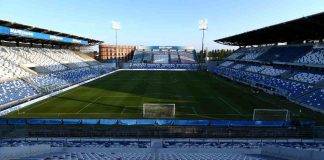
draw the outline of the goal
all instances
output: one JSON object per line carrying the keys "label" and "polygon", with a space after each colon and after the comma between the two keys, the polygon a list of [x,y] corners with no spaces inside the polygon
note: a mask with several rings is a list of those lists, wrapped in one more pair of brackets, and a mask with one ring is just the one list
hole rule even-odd
{"label": "goal", "polygon": [[153,103],[144,103],[143,106],[143,117],[146,118],[174,118],[175,116],[175,104],[171,104]]}
{"label": "goal", "polygon": [[290,119],[290,114],[289,110],[285,109],[254,109],[253,116],[253,120],[258,121],[276,120],[280,120],[289,121]]}

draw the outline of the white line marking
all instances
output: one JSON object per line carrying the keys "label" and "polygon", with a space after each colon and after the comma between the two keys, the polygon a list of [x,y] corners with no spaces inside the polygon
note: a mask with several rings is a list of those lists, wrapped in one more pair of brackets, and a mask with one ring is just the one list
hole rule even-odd
{"label": "white line marking", "polygon": [[230,104],[223,99],[224,98],[218,97],[217,98],[219,99],[224,103],[230,107],[235,111],[241,115],[242,115],[242,113]]}
{"label": "white line marking", "polygon": [[60,98],[65,95],[71,92],[67,92],[66,90],[66,92],[59,96],[53,96],[52,99],[43,100],[45,101],[43,102],[38,105],[33,107],[31,105],[28,109],[28,106],[26,106],[26,110],[24,110],[24,113],[29,111],[35,108],[37,108],[45,104],[58,98]]}
{"label": "white line marking", "polygon": [[[60,114],[65,115],[120,115],[120,113],[113,113],[109,112],[105,113],[66,113],[62,112],[64,113],[27,113],[23,114],[26,116],[31,115],[56,115]],[[195,114],[184,114],[180,113],[179,115],[183,115],[186,116],[184,115],[196,116],[200,116],[200,117],[204,116],[208,117],[206,116],[231,116],[240,115],[244,115],[248,116],[253,114],[197,114],[199,115]],[[123,114],[132,115],[140,115],[140,113],[125,113]]]}
{"label": "white line marking", "polygon": [[97,100],[101,98],[101,96],[98,97],[93,101],[90,103],[89,103],[77,112],[78,113],[79,113],[86,108],[97,101]]}
{"label": "white line marking", "polygon": [[197,116],[198,114],[196,111],[196,110],[194,106],[191,107],[193,111]]}
{"label": "white line marking", "polygon": [[123,114],[126,108],[126,106],[124,106],[122,112],[121,110],[121,114]]}

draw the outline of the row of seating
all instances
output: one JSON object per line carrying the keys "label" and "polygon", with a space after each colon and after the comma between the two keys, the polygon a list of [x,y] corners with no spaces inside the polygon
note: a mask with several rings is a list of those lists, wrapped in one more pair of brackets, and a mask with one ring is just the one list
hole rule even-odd
{"label": "row of seating", "polygon": [[[161,148],[243,148],[249,149],[254,148],[259,148],[267,146],[277,146],[308,150],[315,150],[324,151],[324,141],[313,141],[305,140],[307,141],[293,140],[275,140],[271,139],[259,140],[232,140],[222,139],[224,140],[210,139],[167,139],[161,141],[162,145]],[[0,142],[0,148],[3,147],[31,146],[38,145],[48,145],[52,147],[88,147],[111,148],[149,148],[153,147],[151,140],[141,139],[113,139],[109,140],[107,139],[100,139],[96,140],[90,139],[88,140],[74,139],[18,139],[2,139]]]}
{"label": "row of seating", "polygon": [[242,69],[246,71],[272,76],[279,76],[289,71],[292,72],[291,76],[289,77],[288,75],[288,79],[297,81],[311,84],[315,84],[320,82],[324,80],[324,74],[323,74],[319,72],[312,72],[311,70],[307,72],[305,71],[298,71],[296,68],[295,70],[291,69],[287,70],[282,67],[275,67],[268,65],[262,65],[243,63],[230,61],[226,61],[222,63],[218,66],[226,67],[230,67],[234,69]]}
{"label": "row of seating", "polygon": [[231,61],[226,61],[222,63],[221,62],[220,66],[226,67],[231,65],[235,63]]}
{"label": "row of seating", "polygon": [[302,82],[310,83],[314,84],[319,82],[323,80],[324,80],[324,74],[320,74],[308,73],[304,72],[300,72],[296,74],[290,78],[290,79]]}
{"label": "row of seating", "polygon": [[[265,156],[259,152],[265,147],[275,147],[295,149],[304,152],[311,151],[321,153],[324,151],[324,143],[321,141],[305,140],[307,141],[293,140],[275,140],[271,139],[259,140],[235,140],[225,139],[221,140],[209,139],[178,139],[156,140],[153,141],[149,140],[94,140],[76,140],[60,139],[48,140],[44,139],[36,140],[31,140],[27,139],[23,140],[11,140],[5,139],[0,141],[0,149],[7,150],[13,150],[25,147],[31,147],[35,150],[34,155],[19,157],[23,159],[59,159],[63,160],[82,159],[87,160],[111,159],[144,160],[152,160],[154,159],[169,160],[179,159],[184,160],[212,160],[210,159],[220,160],[276,160],[277,158],[270,156]],[[13,155],[0,155],[0,158],[9,158]],[[44,150],[37,147],[48,148]],[[153,145],[157,143],[163,145]]]}
{"label": "row of seating", "polygon": [[120,152],[116,153],[114,152],[110,153],[102,152],[64,152],[66,153],[61,153],[51,154],[47,156],[40,156],[41,158],[39,159],[60,160],[153,160],[154,158],[154,154],[152,153],[131,152],[129,153]]}
{"label": "row of seating", "polygon": [[313,45],[287,45],[285,46],[275,46],[259,47],[241,48],[233,52],[227,59],[248,60],[260,61],[265,62],[288,62],[302,64],[319,65],[323,65],[324,63],[324,48],[323,46]]}
{"label": "row of seating", "polygon": [[150,145],[150,141],[146,140],[140,140],[142,141],[134,140],[107,140],[103,141],[85,140],[80,141],[78,140],[72,140],[68,141],[62,140],[31,140],[25,139],[27,140],[20,140],[11,139],[7,140],[1,140],[0,143],[0,148],[3,147],[11,147],[24,146],[45,145],[43,144],[49,145],[52,147],[89,147],[110,148],[123,148],[127,147],[128,148],[149,148],[151,144]]}
{"label": "row of seating", "polygon": [[257,141],[246,142],[242,141],[235,141],[231,142],[231,141],[226,142],[218,141],[164,141],[163,144],[163,148],[242,148],[250,149],[253,148],[259,148],[267,146],[278,146],[291,148],[307,150],[313,150],[324,151],[324,143],[320,142],[319,143],[311,142],[287,142],[279,141],[281,142],[265,141],[261,141],[263,142]]}
{"label": "row of seating", "polygon": [[271,47],[252,47],[248,48],[241,48],[237,50],[231,55],[227,58],[232,59],[236,59],[249,60],[253,60],[255,59],[268,50]]}
{"label": "row of seating", "polygon": [[51,72],[55,71],[64,70],[68,68],[52,58],[50,58],[45,54],[43,54],[47,52],[43,52],[43,49],[33,48],[28,48],[22,47],[24,48],[17,47],[18,52],[19,56],[24,57],[24,58],[29,60],[36,68],[40,68],[42,71],[43,72]]}
{"label": "row of seating", "polygon": [[[301,96],[299,102],[305,105],[310,106],[323,106],[324,93],[324,89],[318,89],[313,92],[309,93],[302,97]],[[319,107],[322,108],[324,107]]]}
{"label": "row of seating", "polygon": [[134,52],[134,54],[133,58],[131,62],[134,63],[164,63],[162,64],[170,63],[177,64],[182,63],[186,64],[191,63],[196,63],[196,59],[194,54],[193,52],[177,51],[168,52],[162,51],[138,51],[138,50]]}
{"label": "row of seating", "polygon": [[5,75],[0,77],[0,81],[3,81],[18,78],[27,77],[31,75],[36,74],[34,71],[41,73],[49,73],[57,71],[72,69],[80,67],[86,67],[92,65],[90,64],[97,65],[99,64],[95,62],[94,64],[95,60],[90,58],[83,58],[77,55],[74,51],[63,49],[34,48],[28,47],[14,47],[0,46],[0,71],[1,75]]}
{"label": "row of seating", "polygon": [[305,55],[302,57],[300,57],[297,61],[296,59],[296,63],[307,64],[316,64],[323,65],[324,63],[324,48],[316,48],[316,47],[313,49]]}
{"label": "row of seating", "polygon": [[9,81],[5,81],[0,84],[0,105],[3,105],[7,103],[32,98],[44,94],[48,93],[79,83],[89,79],[97,77],[108,72],[113,71],[109,64],[104,64],[102,65],[85,67],[57,72],[53,72],[49,74],[38,75],[32,76],[27,77],[22,80],[21,79]]}
{"label": "row of seating", "polygon": [[[162,153],[143,153],[140,151],[136,151],[132,152],[68,152],[49,154],[37,157],[43,157],[39,159],[68,160],[75,160],[79,159],[86,160],[101,160],[105,159],[114,160],[152,160],[156,159],[163,160],[270,160],[269,157],[265,157],[261,155],[249,155],[240,153],[220,152],[198,152],[194,153],[192,152],[178,153],[174,152],[168,153],[164,153],[163,151],[159,151]],[[37,159],[35,158],[25,158],[25,160]],[[274,157],[270,159],[275,160]]]}
{"label": "row of seating", "polygon": [[12,81],[8,81],[1,83],[0,84],[0,106],[7,103],[23,99],[33,98],[34,97],[38,94],[36,90],[29,84],[22,80],[14,80]]}
{"label": "row of seating", "polygon": [[129,67],[129,69],[179,69],[194,70],[198,70],[199,66],[199,64],[194,64],[196,63],[190,64],[165,64],[155,63],[151,64],[147,63],[132,63]]}
{"label": "row of seating", "polygon": [[3,60],[5,59],[0,59],[0,73],[1,77],[0,78],[0,82],[3,81],[11,79],[26,77],[31,76],[32,74],[21,68],[15,64],[9,61]]}
{"label": "row of seating", "polygon": [[265,65],[264,70],[263,70],[259,73],[271,76],[278,76],[286,72],[288,70],[275,68],[271,66],[266,66]]}
{"label": "row of seating", "polygon": [[263,70],[264,68],[260,66],[255,66],[253,65],[248,67],[247,66],[246,71],[254,72],[257,73]]}
{"label": "row of seating", "polygon": [[232,68],[237,69],[239,69],[245,66],[244,64],[235,64],[235,66],[234,64]]}
{"label": "row of seating", "polygon": [[310,102],[305,102],[305,97],[314,92],[317,88],[310,83],[305,83],[301,82],[291,79],[285,79],[274,75],[277,74],[271,74],[271,76],[265,74],[257,73],[258,69],[257,65],[252,68],[250,67],[245,70],[231,68],[220,66],[218,66],[213,69],[213,73],[223,76],[227,77],[234,80],[250,84],[250,85],[260,87],[276,93],[280,95],[284,96],[297,102],[301,104],[306,104],[310,106],[321,110],[324,109],[324,99],[319,97],[319,99],[313,97],[313,99],[306,99]]}
{"label": "row of seating", "polygon": [[167,54],[155,54],[153,55],[154,59],[153,57],[153,63],[161,63],[166,64],[164,63],[169,63],[169,55]]}
{"label": "row of seating", "polygon": [[87,56],[71,50],[63,49],[36,48],[34,47],[16,47],[0,46],[0,106],[7,104],[16,103],[30,99],[46,93],[52,92],[63,88],[95,77],[111,71],[114,67],[107,64],[102,64]]}
{"label": "row of seating", "polygon": [[163,153],[159,154],[159,158],[163,160],[267,160],[267,158],[262,158],[262,156],[255,156],[243,154],[235,153],[219,152],[215,152],[217,153]]}
{"label": "row of seating", "polygon": [[257,60],[261,61],[270,62],[274,62],[272,61],[279,62],[293,62],[297,59],[303,56],[312,49],[313,46],[311,45],[285,45],[281,46],[274,46],[272,47],[257,58]]}

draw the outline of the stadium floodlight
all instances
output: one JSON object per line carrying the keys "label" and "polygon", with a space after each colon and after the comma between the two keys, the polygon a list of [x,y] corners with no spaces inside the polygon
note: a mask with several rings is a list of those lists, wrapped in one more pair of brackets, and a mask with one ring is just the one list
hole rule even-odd
{"label": "stadium floodlight", "polygon": [[112,29],[116,30],[120,30],[121,28],[120,22],[116,21],[112,21]]}
{"label": "stadium floodlight", "polygon": [[207,30],[208,28],[208,23],[206,19],[201,19],[199,22],[199,29],[202,30]]}
{"label": "stadium floodlight", "polygon": [[116,62],[118,66],[118,57],[116,56],[118,56],[117,41],[117,33],[119,29],[120,31],[121,27],[120,22],[116,21],[112,21],[112,29],[115,30],[115,49],[116,53],[115,51],[116,57],[115,55],[116,58]]}
{"label": "stadium floodlight", "polygon": [[204,52],[204,44],[205,30],[209,29],[208,28],[208,24],[207,19],[204,18],[200,20],[199,23],[199,30],[203,31],[202,32],[202,55]]}

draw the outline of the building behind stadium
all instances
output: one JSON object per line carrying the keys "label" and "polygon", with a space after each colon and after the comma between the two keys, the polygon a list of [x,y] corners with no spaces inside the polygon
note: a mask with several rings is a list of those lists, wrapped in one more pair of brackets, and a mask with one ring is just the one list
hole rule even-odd
{"label": "building behind stadium", "polygon": [[116,60],[117,59],[125,62],[131,60],[133,56],[136,46],[128,45],[117,45],[117,49],[116,50],[116,45],[106,44],[100,44],[99,47],[99,54],[96,58],[97,60],[102,61]]}

